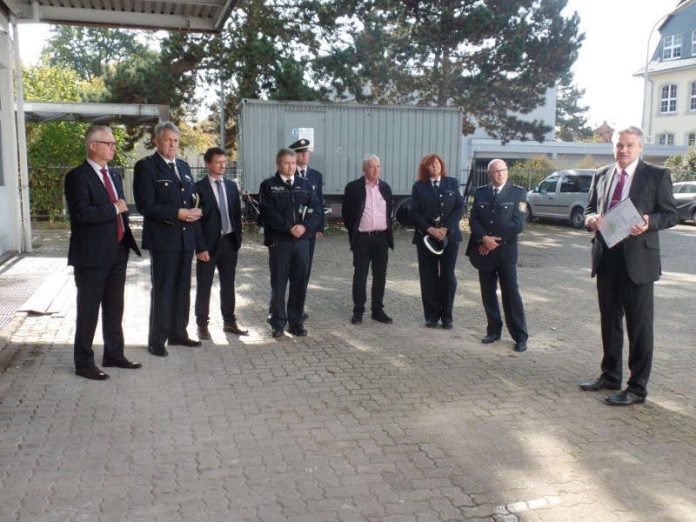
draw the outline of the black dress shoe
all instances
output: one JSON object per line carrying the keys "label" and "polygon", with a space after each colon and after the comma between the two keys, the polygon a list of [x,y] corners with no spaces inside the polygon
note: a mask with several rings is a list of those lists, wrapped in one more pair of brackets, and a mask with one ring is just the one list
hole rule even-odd
{"label": "black dress shoe", "polygon": [[293,335],[295,336],[302,337],[307,335],[307,331],[303,326],[299,325],[298,326],[294,326],[289,328],[289,332]]}
{"label": "black dress shoe", "polygon": [[284,336],[284,329],[282,328],[274,328],[272,332],[272,337],[275,338],[279,338],[283,336]]}
{"label": "black dress shoe", "polygon": [[646,397],[644,396],[638,395],[632,392],[627,389],[619,393],[610,396],[605,399],[606,403],[610,405],[621,406],[626,406],[634,404],[640,404],[645,402]]}
{"label": "black dress shoe", "polygon": [[102,364],[105,367],[115,367],[127,369],[137,369],[142,367],[141,363],[132,362],[125,358],[119,360],[115,360],[103,359]]}
{"label": "black dress shoe", "polygon": [[168,356],[168,351],[163,347],[158,347],[148,346],[148,352],[155,356],[164,357]]}
{"label": "black dress shoe", "polygon": [[486,336],[480,340],[484,344],[489,344],[494,342],[500,339],[501,338],[500,334],[486,334]]}
{"label": "black dress shoe", "polygon": [[581,383],[580,388],[584,391],[599,391],[603,389],[614,390],[619,390],[621,385],[613,383],[605,378],[604,376],[601,376],[596,379],[591,381]]}
{"label": "black dress shoe", "polygon": [[307,313],[303,312],[301,316],[301,317],[303,321],[307,319],[309,318],[307,317],[309,317]]}
{"label": "black dress shoe", "polygon": [[355,324],[361,324],[363,320],[363,314],[361,313],[354,313],[351,318],[351,324],[357,325]]}
{"label": "black dress shoe", "polygon": [[197,330],[198,336],[201,341],[204,340],[211,340],[211,335],[207,326],[199,326]]}
{"label": "black dress shoe", "polygon": [[184,338],[180,339],[176,338],[174,339],[169,339],[167,343],[171,346],[175,346],[178,345],[190,347],[198,347],[202,345],[201,341],[188,338]]}
{"label": "black dress shoe", "polygon": [[246,335],[248,334],[248,330],[242,330],[235,321],[231,323],[225,323],[223,327],[223,331],[226,332],[232,333],[238,335]]}
{"label": "black dress shoe", "polygon": [[75,374],[82,377],[93,380],[106,380],[110,376],[103,372],[96,366],[90,366],[92,367],[78,368],[75,370]]}
{"label": "black dress shoe", "polygon": [[371,316],[373,320],[386,324],[390,324],[394,322],[393,321],[383,310],[379,310],[377,311],[373,311]]}
{"label": "black dress shoe", "polygon": [[514,347],[514,351],[519,352],[523,352],[527,350],[527,345],[526,341],[517,341]]}
{"label": "black dress shoe", "polygon": [[425,323],[425,327],[428,328],[436,328],[437,326],[437,321],[435,321],[427,320]]}
{"label": "black dress shoe", "polygon": [[443,322],[442,324],[442,328],[448,330],[452,329],[453,327],[453,323],[450,321],[446,322]]}

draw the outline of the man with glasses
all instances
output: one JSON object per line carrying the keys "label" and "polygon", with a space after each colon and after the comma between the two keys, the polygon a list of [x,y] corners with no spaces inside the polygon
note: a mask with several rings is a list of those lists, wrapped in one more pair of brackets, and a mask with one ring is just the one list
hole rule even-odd
{"label": "man with glasses", "polygon": [[165,344],[193,347],[202,345],[200,341],[188,338],[187,329],[190,307],[190,287],[192,259],[195,246],[194,223],[203,215],[194,198],[195,190],[189,165],[177,157],[179,146],[179,130],[172,122],[161,122],[155,128],[155,153],[140,160],[134,165],[134,193],[137,209],[144,216],[142,247],[150,251],[152,288],[151,293],[148,350],[153,355],[162,357],[168,355]]}
{"label": "man with glasses", "polygon": [[527,348],[528,335],[523,306],[517,283],[518,235],[522,232],[526,216],[526,193],[523,188],[508,183],[508,169],[504,160],[494,159],[488,164],[487,173],[491,183],[476,189],[469,221],[471,230],[471,234],[466,253],[474,267],[478,269],[482,299],[487,321],[487,331],[482,341],[485,345],[500,340],[503,324],[496,292],[499,278],[506,324],[511,336],[515,343],[514,350],[523,353]]}
{"label": "man with glasses", "polygon": [[96,366],[92,346],[101,306],[104,348],[102,366],[130,369],[140,368],[141,364],[129,361],[124,354],[124,338],[122,326],[126,272],[129,250],[141,255],[129,227],[128,213],[120,178],[109,171],[108,162],[113,159],[115,151],[115,140],[109,126],[96,125],[89,128],[84,136],[87,153],[86,161],[66,174],[64,186],[70,219],[71,230],[68,263],[74,267],[74,277],[77,290],[76,328],[74,342],[75,375],[94,380],[106,380],[109,376]]}

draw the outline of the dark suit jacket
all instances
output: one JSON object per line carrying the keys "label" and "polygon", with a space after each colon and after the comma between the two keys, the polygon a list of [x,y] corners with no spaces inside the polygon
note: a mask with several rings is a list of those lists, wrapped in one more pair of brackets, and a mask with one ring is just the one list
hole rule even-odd
{"label": "dark suit jacket", "polygon": [[464,212],[464,202],[459,190],[459,181],[449,177],[441,177],[438,189],[433,188],[431,181],[418,181],[414,183],[411,196],[409,216],[416,229],[413,240],[414,244],[420,242],[422,237],[427,234],[426,229],[434,225],[437,218],[441,217],[440,224],[448,229],[447,235],[449,243],[460,243],[462,239],[459,223]]}
{"label": "dark suit jacket", "polygon": [[[518,254],[517,235],[522,232],[526,218],[526,193],[524,189],[507,182],[495,199],[490,185],[483,186],[476,189],[469,221],[471,233],[466,252],[473,266],[480,270],[491,270],[499,263],[517,263]],[[481,243],[484,235],[500,237],[499,247],[482,257],[478,252],[478,247]]]}
{"label": "dark suit jacket", "polygon": [[[207,175],[194,185],[200,199],[200,207],[203,213],[201,219],[195,223],[196,239],[196,253],[208,251],[212,258],[216,255],[220,244],[222,225],[220,210]],[[227,205],[236,251],[240,248],[242,241],[241,202],[239,192],[235,182],[223,178],[227,199]]]}
{"label": "dark suit jacket", "polygon": [[319,226],[317,228],[317,232],[324,232],[325,228],[324,200],[323,191],[323,176],[319,171],[308,166],[306,170],[306,177],[310,182],[318,197],[321,209],[321,218]]}
{"label": "dark suit jacket", "polygon": [[[342,216],[344,224],[348,231],[350,248],[353,249],[359,230],[360,221],[364,211],[366,197],[365,176],[361,177],[348,183],[345,187],[342,205]],[[387,223],[387,232],[388,244],[390,248],[394,248],[392,224],[392,194],[390,186],[384,181],[379,179],[379,190],[386,203]]]}
{"label": "dark suit jacket", "polygon": [[155,153],[138,161],[134,167],[134,195],[137,208],[144,218],[142,246],[146,249],[157,251],[179,251],[194,250],[195,246],[194,225],[176,219],[179,208],[192,208],[194,185],[188,163],[176,158],[176,167],[182,179],[181,180],[172,172],[159,154]]}
{"label": "dark suit jacket", "polygon": [[[68,264],[77,267],[109,267],[115,262],[118,251],[116,216],[117,212],[102,181],[92,167],[86,161],[66,174],[64,186],[70,219],[71,232],[68,259]],[[129,227],[128,213],[123,213],[124,233],[123,243],[137,254],[141,255]],[[119,198],[124,199],[120,178],[109,173]]]}
{"label": "dark suit jacket", "polygon": [[[678,217],[669,170],[639,160],[628,195],[639,212],[649,216],[649,226],[647,231],[637,236],[631,236],[623,241],[624,254],[627,272],[632,281],[637,284],[644,284],[658,280],[661,272],[658,231],[674,226],[678,222]],[[611,196],[609,192],[615,165],[611,164],[597,170],[591,184],[585,216],[605,213]],[[598,232],[593,239],[592,256],[592,277],[596,274],[603,254],[607,247]]]}

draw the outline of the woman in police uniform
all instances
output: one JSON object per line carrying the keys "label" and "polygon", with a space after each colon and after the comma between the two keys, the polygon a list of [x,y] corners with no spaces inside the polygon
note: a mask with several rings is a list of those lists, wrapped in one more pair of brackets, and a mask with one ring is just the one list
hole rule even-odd
{"label": "woman in police uniform", "polygon": [[416,229],[413,240],[417,250],[421,291],[426,327],[435,328],[440,320],[444,329],[452,329],[452,308],[457,285],[455,269],[459,246],[462,239],[459,223],[463,213],[464,205],[457,180],[447,176],[445,162],[436,154],[428,154],[420,161],[416,181],[413,186],[410,204],[409,216]]}

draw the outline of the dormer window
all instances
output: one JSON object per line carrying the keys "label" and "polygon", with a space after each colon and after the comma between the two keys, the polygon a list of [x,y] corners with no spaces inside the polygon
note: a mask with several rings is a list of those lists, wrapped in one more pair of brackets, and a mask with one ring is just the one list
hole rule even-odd
{"label": "dormer window", "polygon": [[692,30],[691,45],[691,55],[692,57],[696,57],[696,30],[694,30],[693,32]]}
{"label": "dormer window", "polygon": [[663,39],[663,52],[662,54],[663,60],[667,60],[679,58],[681,57],[682,37],[681,33],[675,35],[665,36]]}

